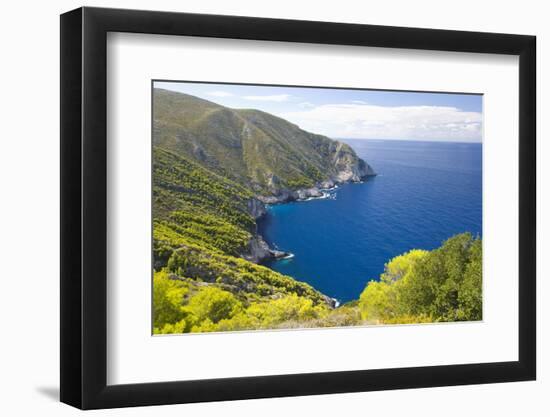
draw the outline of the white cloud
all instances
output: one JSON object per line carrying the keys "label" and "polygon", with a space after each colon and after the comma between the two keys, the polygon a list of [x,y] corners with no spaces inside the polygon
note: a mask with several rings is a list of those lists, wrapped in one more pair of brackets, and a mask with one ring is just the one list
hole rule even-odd
{"label": "white cloud", "polygon": [[220,97],[228,97],[233,96],[233,94],[229,92],[223,91],[213,91],[205,93],[211,96]]}
{"label": "white cloud", "polygon": [[287,101],[289,100],[291,96],[287,94],[280,94],[278,95],[272,95],[250,96],[244,96],[243,98],[247,100],[257,101],[261,101],[282,102]]}
{"label": "white cloud", "polygon": [[298,104],[301,108],[312,108],[316,106],[313,103],[309,102],[305,101],[307,102],[302,102]]}
{"label": "white cloud", "polygon": [[391,139],[444,140],[469,141],[479,141],[481,137],[481,129],[482,117],[481,113],[464,111],[454,107],[444,106],[406,106],[390,107],[356,103],[352,104],[329,104],[279,115],[306,130],[332,137],[354,138]]}

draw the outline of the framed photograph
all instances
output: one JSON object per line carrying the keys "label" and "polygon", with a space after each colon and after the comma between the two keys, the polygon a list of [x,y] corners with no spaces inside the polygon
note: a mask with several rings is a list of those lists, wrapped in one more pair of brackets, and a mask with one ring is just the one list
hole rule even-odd
{"label": "framed photograph", "polygon": [[61,401],[85,409],[534,380],[536,375],[535,258],[536,239],[535,36],[112,9],[82,8],[61,15]]}

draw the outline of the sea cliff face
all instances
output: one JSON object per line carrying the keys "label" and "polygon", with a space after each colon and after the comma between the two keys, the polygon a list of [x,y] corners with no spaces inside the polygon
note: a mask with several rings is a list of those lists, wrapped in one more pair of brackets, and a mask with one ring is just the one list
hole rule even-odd
{"label": "sea cliff face", "polygon": [[257,199],[265,204],[276,204],[294,201],[302,201],[316,198],[320,198],[324,196],[324,191],[331,189],[338,184],[353,182],[360,182],[368,180],[368,178],[376,175],[376,173],[368,163],[357,157],[353,151],[349,152],[349,150],[341,151],[342,146],[348,146],[338,142],[337,149],[334,157],[332,161],[336,172],[327,179],[317,182],[313,187],[294,189],[289,189],[280,185],[280,182],[272,179],[270,183],[270,195],[258,195]]}
{"label": "sea cliff face", "polygon": [[356,155],[354,151],[349,146],[339,142],[333,158],[333,163],[337,172],[333,180],[337,182],[359,182],[367,178],[367,177],[376,175],[376,174],[370,165]]}
{"label": "sea cliff face", "polygon": [[272,259],[279,259],[284,258],[291,255],[290,253],[270,248],[261,235],[257,234],[250,239],[248,244],[247,249],[242,255],[243,258],[251,262],[256,263],[261,263],[267,260]]}
{"label": "sea cliff face", "polygon": [[262,217],[266,214],[266,209],[264,204],[260,199],[256,198],[253,198],[247,201],[247,208],[250,215],[256,220]]}

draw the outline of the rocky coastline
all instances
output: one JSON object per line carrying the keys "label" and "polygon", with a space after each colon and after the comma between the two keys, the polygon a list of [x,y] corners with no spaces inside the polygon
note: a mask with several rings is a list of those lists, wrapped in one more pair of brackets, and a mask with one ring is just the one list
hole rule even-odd
{"label": "rocky coastline", "polygon": [[243,258],[249,261],[253,262],[257,264],[270,260],[274,260],[286,258],[293,256],[291,253],[270,248],[261,235],[257,234],[250,239],[248,244],[247,251],[242,254]]}
{"label": "rocky coastline", "polygon": [[[295,190],[291,190],[283,188],[272,190],[272,195],[259,195],[248,201],[248,208],[249,212],[257,221],[267,214],[266,205],[282,204],[292,202],[308,201],[314,199],[325,198],[330,190],[336,189],[339,184],[350,183],[359,183],[365,181],[370,177],[376,176],[375,171],[366,163],[360,159],[356,166],[342,170],[335,177],[319,182],[313,187]],[[292,253],[270,248],[268,244],[256,230],[249,242],[246,252],[242,254],[243,258],[257,264],[271,260],[283,259],[293,257]]]}
{"label": "rocky coastline", "polygon": [[[349,183],[359,183],[365,181],[369,178],[377,175],[370,165],[358,158],[354,163],[346,163],[336,175],[326,180],[316,183],[313,187],[294,190],[290,190],[282,187],[271,187],[271,195],[260,195],[255,198],[266,205],[286,203],[296,201],[306,201],[317,198],[322,198],[326,196],[326,192],[336,187],[340,184]],[[277,182],[272,179],[272,184]]]}

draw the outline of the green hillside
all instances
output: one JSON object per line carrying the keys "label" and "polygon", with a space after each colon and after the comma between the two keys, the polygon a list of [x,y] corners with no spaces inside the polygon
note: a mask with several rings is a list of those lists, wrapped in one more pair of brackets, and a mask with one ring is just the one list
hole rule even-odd
{"label": "green hillside", "polygon": [[234,110],[190,95],[159,89],[154,89],[154,144],[196,162],[202,166],[233,180],[259,194],[276,195],[286,191],[313,187],[323,182],[358,181],[375,172],[365,162],[358,157],[349,145],[307,132],[281,118],[256,110]]}
{"label": "green hillside", "polygon": [[306,295],[317,303],[326,302],[326,298],[306,284],[240,258],[249,251],[249,245],[255,234],[256,226],[255,220],[249,211],[249,201],[253,198],[251,193],[232,181],[219,176],[190,161],[159,148],[154,148],[153,161],[153,244],[155,269],[160,270],[166,267],[171,271],[185,277],[208,282],[221,284],[246,297],[251,293],[271,296],[275,294],[295,293]]}

